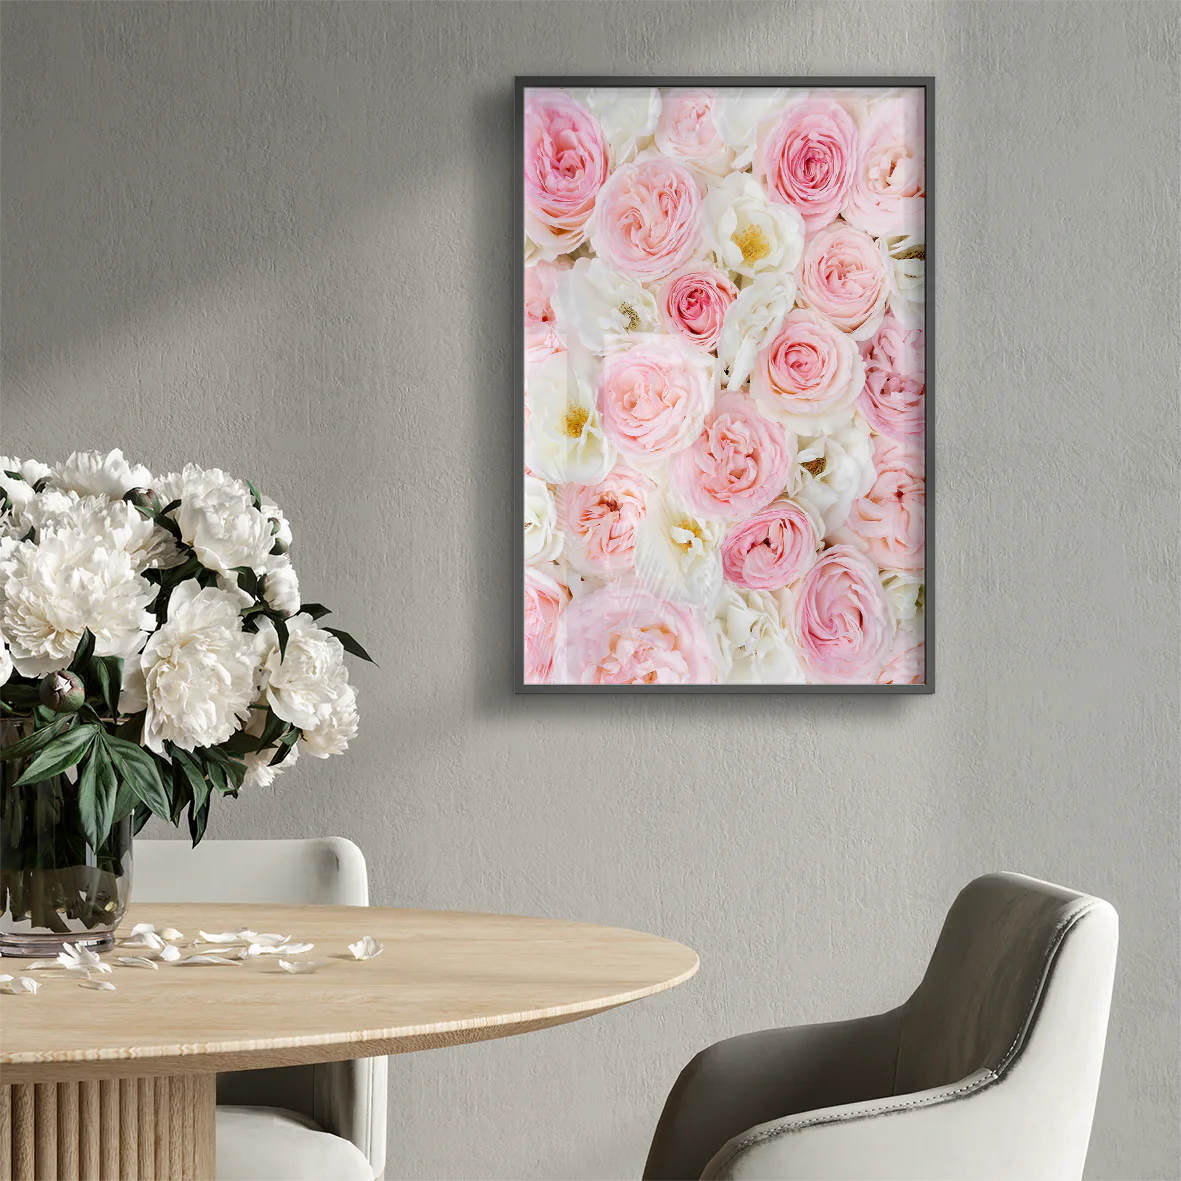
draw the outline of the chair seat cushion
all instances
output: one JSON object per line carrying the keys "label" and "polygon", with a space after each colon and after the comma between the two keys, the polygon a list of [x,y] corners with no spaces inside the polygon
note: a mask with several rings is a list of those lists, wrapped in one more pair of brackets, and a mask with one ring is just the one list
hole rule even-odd
{"label": "chair seat cushion", "polygon": [[219,1105],[216,1110],[216,1181],[373,1181],[374,1174],[363,1152],[350,1141],[326,1132],[311,1120],[298,1113],[277,1108],[226,1106]]}

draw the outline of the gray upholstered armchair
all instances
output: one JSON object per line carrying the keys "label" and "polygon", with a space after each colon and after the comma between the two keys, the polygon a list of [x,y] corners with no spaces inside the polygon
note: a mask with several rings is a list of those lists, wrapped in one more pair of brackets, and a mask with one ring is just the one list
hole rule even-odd
{"label": "gray upholstered armchair", "polygon": [[[217,1181],[372,1181],[384,1171],[386,1144],[387,1059],[377,1058],[222,1074],[217,1080]],[[206,840],[193,850],[170,841],[136,840],[134,895],[136,902],[224,902],[368,906],[367,872],[364,858],[357,845],[341,837],[302,840],[228,841]]]}
{"label": "gray upholstered armchair", "polygon": [[1078,1179],[1083,1171],[1101,1068],[1117,949],[1117,914],[1107,902],[1024,876],[998,873],[974,880],[956,897],[925,976],[909,1000],[888,1013],[852,1021],[747,1034],[718,1043],[699,1054],[679,1076],[659,1121],[644,1174],[647,1181],[685,1181],[690,1178],[792,1181],[922,1181]]}

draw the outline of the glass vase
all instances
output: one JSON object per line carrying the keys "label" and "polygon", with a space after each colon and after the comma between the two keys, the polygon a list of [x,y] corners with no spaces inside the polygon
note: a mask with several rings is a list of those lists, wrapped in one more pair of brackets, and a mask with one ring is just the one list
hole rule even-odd
{"label": "glass vase", "polygon": [[[132,875],[132,821],[129,817],[115,825],[104,843],[96,850],[85,835],[79,810],[77,767],[35,784],[15,786],[30,758],[18,758],[0,762],[0,956],[53,957],[68,944],[83,944],[98,952],[110,947],[129,900]],[[0,748],[8,747],[30,732],[31,723],[0,719]]]}

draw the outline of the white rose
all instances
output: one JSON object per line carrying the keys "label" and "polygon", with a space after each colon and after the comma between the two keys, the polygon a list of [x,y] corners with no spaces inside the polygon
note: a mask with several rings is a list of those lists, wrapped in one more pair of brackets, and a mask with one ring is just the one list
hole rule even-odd
{"label": "white rose", "polygon": [[298,578],[287,556],[279,555],[268,558],[267,571],[263,579],[263,596],[269,607],[288,616],[293,616],[300,610],[301,602]]}
{"label": "white rose", "polygon": [[61,490],[75,492],[81,497],[93,495],[104,496],[110,499],[119,499],[132,488],[152,486],[153,475],[145,466],[129,464],[119,448],[104,455],[97,451],[73,452],[64,463],[57,464],[53,469],[52,479],[55,486]]}
{"label": "white rose", "polygon": [[721,680],[727,683],[802,684],[806,681],[791,637],[790,618],[791,594],[787,591],[744,590],[727,584],[710,611],[708,633]]}
{"label": "white rose", "polygon": [[791,496],[824,522],[826,537],[843,527],[855,500],[867,494],[874,482],[873,445],[868,424],[859,416],[855,416],[848,424],[826,434],[798,437],[796,479]]}
{"label": "white rose", "polygon": [[13,665],[7,642],[0,633],[0,686],[3,686],[10,678],[13,672]]}
{"label": "white rose", "polygon": [[182,540],[194,550],[200,562],[209,569],[225,574],[237,567],[248,567],[258,574],[265,574],[267,558],[273,545],[271,526],[265,515],[254,506],[253,496],[245,482],[231,477],[218,469],[204,470],[189,464],[182,474],[181,504],[176,513]]}
{"label": "white rose", "polygon": [[736,170],[744,170],[752,165],[757,144],[760,124],[769,121],[786,107],[791,92],[785,89],[754,87],[720,91],[713,112],[714,124],[724,142],[734,150],[735,156],[732,167]]}
{"label": "white rose", "polygon": [[563,333],[574,333],[586,349],[599,356],[628,347],[635,333],[660,331],[661,320],[656,298],[637,282],[615,272],[599,258],[579,258],[572,268],[557,274],[551,302]]}
{"label": "white rose", "polygon": [[346,751],[350,740],[356,736],[359,726],[355,692],[351,686],[346,686],[344,691],[332,704],[326,717],[315,726],[304,730],[299,745],[308,755],[322,759]]}
{"label": "white rose", "polygon": [[554,561],[562,550],[563,537],[557,528],[557,510],[554,496],[546,482],[526,474],[524,503],[525,509],[524,532],[525,538],[524,549],[526,563],[536,563]]}
{"label": "white rose", "polygon": [[703,200],[701,209],[703,237],[706,246],[714,255],[720,268],[747,278],[753,278],[765,272],[794,273],[801,257],[804,245],[804,222],[794,206],[769,203],[761,186],[747,173],[732,173],[711,189]]}
{"label": "white rose", "polygon": [[347,671],[344,666],[344,650],[339,640],[324,629],[317,627],[308,615],[298,615],[286,621],[289,635],[285,655],[281,655],[277,642],[265,657],[266,696],[272,710],[281,718],[304,730],[312,729],[328,719],[333,704],[347,689]]}
{"label": "white rose", "polygon": [[785,317],[794,304],[796,284],[793,277],[785,274],[763,273],[743,289],[726,311],[718,347],[719,368],[726,373],[724,384],[726,389],[738,389],[747,381],[754,367],[758,351],[779,331]]}
{"label": "white rose", "polygon": [[883,573],[882,582],[900,624],[918,620],[920,633],[923,608],[923,573],[892,571]]}
{"label": "white rose", "polygon": [[646,513],[635,529],[635,568],[640,580],[651,593],[662,599],[694,606],[705,606],[714,596],[723,582],[720,546],[725,534],[725,524],[700,518],[683,508],[665,489],[649,499]]}
{"label": "white rose", "polygon": [[611,167],[615,168],[634,159],[638,151],[650,144],[657,125],[661,109],[661,98],[659,90],[652,88],[613,88],[571,92],[597,117],[610,153]]}
{"label": "white rose", "polygon": [[0,563],[0,625],[9,642],[13,662],[20,675],[34,678],[67,667],[85,629],[95,636],[95,654],[129,657],[139,652],[156,622],[149,608],[158,590],[137,573],[130,554],[68,531],[47,536],[39,545],[27,540],[6,551],[6,556]]}
{"label": "white rose", "polygon": [[549,483],[596,484],[606,476],[616,460],[616,451],[604,434],[593,387],[569,353],[559,353],[550,357],[532,369],[527,380],[527,400],[528,418],[525,443],[526,467]]}
{"label": "white rose", "polygon": [[906,329],[923,328],[925,323],[925,248],[920,235],[903,235],[882,236],[877,242],[886,266],[887,301],[889,308]]}
{"label": "white rose", "polygon": [[159,754],[165,753],[165,740],[187,751],[227,741],[249,715],[259,656],[258,637],[243,631],[236,596],[214,587],[202,588],[194,578],[179,584],[171,593],[166,620],[151,637],[130,674],[126,669],[122,708],[134,712],[134,705],[144,704],[143,745]]}

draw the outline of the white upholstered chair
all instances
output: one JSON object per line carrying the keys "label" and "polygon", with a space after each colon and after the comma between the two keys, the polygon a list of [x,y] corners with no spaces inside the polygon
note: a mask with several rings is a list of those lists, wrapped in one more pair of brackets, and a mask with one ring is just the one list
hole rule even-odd
{"label": "white upholstered chair", "polygon": [[911,998],[890,1012],[857,1020],[748,1034],[717,1043],[699,1054],[682,1072],[669,1096],[653,1140],[644,1176],[649,1181],[685,1181],[690,1178],[792,1181],[965,1181],[1065,1181],[1082,1175],[1102,1063],[1118,940],[1117,914],[1105,901],[1020,875],[995,873],[969,883],[951,906],[926,974]]}
{"label": "white upholstered chair", "polygon": [[[353,1061],[223,1074],[217,1078],[217,1179],[221,1181],[369,1181],[382,1175],[385,1162],[387,1059],[379,1057]],[[205,840],[193,850],[174,841],[136,840],[133,894],[135,902],[180,902],[369,905],[365,859],[356,845],[342,837],[303,840],[231,841]]]}

